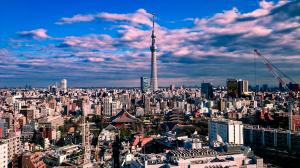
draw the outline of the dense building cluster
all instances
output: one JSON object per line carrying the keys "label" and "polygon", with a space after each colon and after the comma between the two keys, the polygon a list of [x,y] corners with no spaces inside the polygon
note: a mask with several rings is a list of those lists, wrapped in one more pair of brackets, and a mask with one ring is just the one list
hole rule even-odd
{"label": "dense building cluster", "polygon": [[78,167],[158,167],[166,165],[177,167],[212,167],[216,166],[263,167],[262,158],[255,156],[251,148],[255,150],[259,148],[269,150],[274,149],[298,156],[299,152],[299,111],[297,99],[293,98],[293,105],[288,102],[290,95],[284,92],[253,92],[248,90],[248,83],[244,80],[237,80],[229,79],[226,83],[230,86],[216,88],[210,83],[202,83],[201,88],[192,88],[176,87],[172,85],[168,88],[162,88],[154,92],[147,88],[143,77],[141,83],[141,89],[135,88],[113,88],[109,89],[101,88],[89,88],[85,89],[67,88],[67,80],[62,80],[61,85],[47,88],[17,89],[0,89],[0,148],[1,152],[0,163],[1,167],[53,167],[57,166]]}

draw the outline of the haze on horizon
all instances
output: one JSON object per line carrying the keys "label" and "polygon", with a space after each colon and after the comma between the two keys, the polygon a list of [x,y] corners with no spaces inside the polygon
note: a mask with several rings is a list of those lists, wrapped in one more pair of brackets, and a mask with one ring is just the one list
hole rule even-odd
{"label": "haze on horizon", "polygon": [[[10,87],[30,85],[34,87],[44,87],[65,78],[71,86],[93,86],[108,87],[122,86],[132,87],[139,86],[139,77],[144,76],[150,77],[151,12],[156,13],[156,40],[159,51],[157,55],[158,79],[159,86],[167,86],[171,84],[192,86],[198,85],[204,80],[217,85],[224,84],[227,78],[240,78],[248,80],[253,84],[254,78],[254,58],[253,49],[257,48],[281,70],[293,78],[296,82],[300,82],[300,0],[285,0],[267,1],[247,0],[243,1],[235,0],[221,0],[216,4],[202,0],[192,0],[178,1],[166,0],[162,1],[156,0],[151,1],[125,0],[121,2],[116,0],[104,1],[92,0],[88,2],[81,0],[76,0],[71,3],[66,0],[56,0],[45,2],[34,0],[23,1],[19,0],[10,0],[0,3],[0,87],[6,86]],[[257,83],[274,85],[278,83],[264,65],[262,60],[257,58]]]}

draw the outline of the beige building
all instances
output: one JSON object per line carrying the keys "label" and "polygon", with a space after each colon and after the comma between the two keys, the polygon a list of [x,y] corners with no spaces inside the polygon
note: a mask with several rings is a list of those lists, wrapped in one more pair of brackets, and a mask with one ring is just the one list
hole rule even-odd
{"label": "beige building", "polygon": [[8,145],[3,143],[0,143],[0,168],[7,168],[8,162]]}
{"label": "beige building", "polygon": [[0,142],[1,142],[5,144],[7,144],[8,154],[8,162],[10,162],[14,160],[14,156],[17,156],[21,154],[21,149],[22,151],[20,136],[18,135],[19,136],[14,135],[16,136],[11,136],[7,138],[1,139],[0,138]]}

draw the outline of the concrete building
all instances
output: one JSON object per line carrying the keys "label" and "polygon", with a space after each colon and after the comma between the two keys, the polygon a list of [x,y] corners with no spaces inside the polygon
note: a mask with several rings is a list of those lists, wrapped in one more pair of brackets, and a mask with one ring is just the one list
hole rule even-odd
{"label": "concrete building", "polygon": [[21,135],[21,141],[23,142],[27,142],[31,141],[34,135],[34,127],[30,124],[25,124],[24,126],[23,124]]}
{"label": "concrete building", "polygon": [[110,96],[108,97],[104,97],[103,100],[103,115],[107,116],[111,116],[112,114],[111,109],[111,105],[113,101],[112,102],[112,97]]}
{"label": "concrete building", "polygon": [[236,168],[263,168],[264,166],[262,157],[261,159],[253,155],[248,157],[246,153],[252,152],[250,151],[245,151],[240,147],[235,149],[229,149],[225,152],[218,152],[208,148],[195,149],[171,150],[165,154],[149,154],[143,155],[139,157],[132,157],[129,159],[125,159],[124,164],[129,167],[142,168],[159,168],[163,167],[182,168],[225,168],[229,167]]}
{"label": "concrete building", "polygon": [[210,149],[204,148],[200,149],[180,150],[171,150],[167,155],[167,159],[174,168],[197,168],[220,167],[233,167],[237,168],[241,167],[248,168],[263,168],[263,159],[255,157],[256,156],[250,157],[246,157],[248,156],[243,153],[245,151],[232,151],[224,152],[220,153]]}
{"label": "concrete building", "polygon": [[225,120],[226,119],[218,120],[212,119],[214,120],[210,120],[208,125],[209,133],[209,143],[212,147],[213,146],[215,142],[227,143],[232,144],[240,144],[238,145],[244,144],[243,137],[243,125],[241,121]]}
{"label": "concrete building", "polygon": [[8,125],[8,124],[5,119],[0,119],[0,138],[6,137],[7,135],[8,130],[7,132],[8,128],[9,130]]}
{"label": "concrete building", "polygon": [[148,91],[149,91],[150,87],[150,82],[149,78],[145,77],[141,77],[141,82],[140,80],[141,84],[141,91],[144,93]]}
{"label": "concrete building", "polygon": [[81,105],[82,113],[84,116],[88,116],[91,112],[91,104],[88,96],[83,96],[81,101]]}
{"label": "concrete building", "polygon": [[0,168],[7,168],[8,164],[8,145],[3,143],[0,143]]}
{"label": "concrete building", "polygon": [[299,153],[300,149],[300,132],[292,132],[288,130],[275,129],[265,128],[254,126],[245,126],[244,129],[244,140],[245,144],[250,146],[257,147],[263,147],[272,148],[283,151],[286,151]]}
{"label": "concrete building", "polygon": [[20,136],[14,135],[16,136],[12,136],[2,139],[0,139],[0,142],[4,143],[2,144],[7,144],[8,154],[8,162],[9,162],[13,161],[15,156],[19,156],[21,154],[22,150]]}

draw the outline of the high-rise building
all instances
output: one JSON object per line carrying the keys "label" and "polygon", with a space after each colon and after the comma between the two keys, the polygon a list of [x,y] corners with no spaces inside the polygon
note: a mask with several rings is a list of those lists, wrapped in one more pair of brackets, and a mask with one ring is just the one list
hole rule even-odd
{"label": "high-rise building", "polygon": [[219,100],[221,101],[218,102],[219,104],[218,103],[219,111],[224,111],[225,107],[225,100],[223,98]]}
{"label": "high-rise building", "polygon": [[110,110],[111,116],[115,116],[117,113],[117,103],[116,102],[112,102],[111,104],[110,102]]}
{"label": "high-rise building", "polygon": [[244,144],[243,139],[243,125],[241,121],[226,120],[222,119],[224,120],[210,120],[208,125],[209,133],[209,143],[212,147],[215,141],[222,141],[222,143],[226,143],[237,144],[241,145]]}
{"label": "high-rise building", "polygon": [[212,99],[213,97],[213,88],[211,83],[201,83],[201,95],[207,99]]}
{"label": "high-rise building", "polygon": [[125,93],[126,94],[123,94],[119,96],[120,102],[122,106],[123,109],[129,109],[131,104],[130,98],[129,94]]}
{"label": "high-rise building", "polygon": [[145,115],[149,115],[151,111],[151,97],[147,96],[149,95],[144,95],[143,99],[144,103],[144,113]]}
{"label": "high-rise building", "polygon": [[230,97],[234,98],[238,97],[238,80],[236,79],[228,79],[227,82],[227,95]]}
{"label": "high-rise building", "polygon": [[111,108],[112,101],[112,97],[108,96],[110,97],[104,97],[103,102],[103,115],[107,116],[111,116],[112,115]]}
{"label": "high-rise building", "polygon": [[83,96],[81,102],[82,114],[85,116],[89,115],[91,112],[91,106],[90,101],[88,96]]}
{"label": "high-rise building", "polygon": [[62,79],[60,84],[60,88],[63,92],[67,92],[67,80],[66,79]]}
{"label": "high-rise building", "polygon": [[239,80],[238,83],[238,95],[239,97],[248,93],[248,81],[246,80]]}
{"label": "high-rise building", "polygon": [[153,16],[153,26],[151,38],[152,39],[152,43],[150,47],[151,55],[151,91],[155,91],[158,90],[158,86],[157,71],[157,67],[156,52],[157,48],[155,42],[155,37],[156,39],[154,25],[155,25],[154,22],[154,14]]}
{"label": "high-rise building", "polygon": [[140,80],[141,84],[141,91],[144,93],[148,91],[149,91],[150,87],[150,82],[149,78],[145,77],[141,77],[141,82]]}

